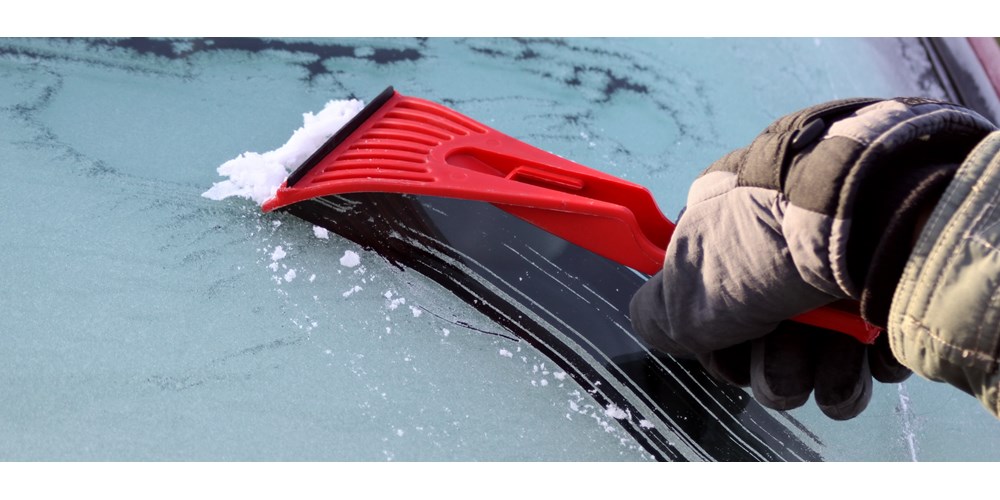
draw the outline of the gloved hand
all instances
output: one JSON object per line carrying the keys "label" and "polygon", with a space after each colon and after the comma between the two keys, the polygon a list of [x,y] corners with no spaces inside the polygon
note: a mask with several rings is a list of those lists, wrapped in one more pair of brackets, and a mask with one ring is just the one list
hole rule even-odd
{"label": "gloved hand", "polygon": [[783,410],[802,406],[814,391],[817,405],[832,419],[849,419],[859,414],[871,399],[872,377],[883,382],[900,382],[911,373],[894,359],[884,334],[870,347],[844,334],[784,321],[798,314],[843,299],[859,300],[863,318],[884,327],[892,296],[919,226],[918,218],[932,208],[967,152],[993,127],[976,114],[958,106],[923,99],[857,99],[830,102],[787,115],[768,127],[749,147],[732,152],[713,164],[695,181],[668,248],[664,269],[652,277],[632,299],[631,318],[637,333],[653,347],[673,355],[696,357],[711,374],[727,382],[752,388],[754,397],[766,407]]}

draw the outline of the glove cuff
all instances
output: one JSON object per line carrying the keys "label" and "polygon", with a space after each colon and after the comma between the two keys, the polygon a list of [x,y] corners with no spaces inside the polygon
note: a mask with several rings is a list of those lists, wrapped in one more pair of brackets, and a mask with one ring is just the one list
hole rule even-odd
{"label": "glove cuff", "polygon": [[920,216],[932,209],[959,167],[957,163],[934,163],[919,165],[897,178],[889,179],[879,176],[868,183],[858,197],[855,212],[864,216],[858,217],[851,231],[848,247],[848,271],[854,283],[863,283],[860,300],[862,317],[871,324],[886,328],[888,319],[888,313],[895,290],[913,246],[915,232]]}
{"label": "glove cuff", "polygon": [[[832,122],[821,139],[801,151],[790,163],[782,189],[789,202],[783,229],[793,257],[804,279],[827,293],[857,299],[861,297],[874,251],[901,201],[913,190],[945,165],[960,163],[965,156],[994,126],[978,114],[963,107],[924,99],[893,99],[866,105]],[[924,196],[918,196],[913,202],[917,205]],[[887,190],[895,193],[886,200]]]}

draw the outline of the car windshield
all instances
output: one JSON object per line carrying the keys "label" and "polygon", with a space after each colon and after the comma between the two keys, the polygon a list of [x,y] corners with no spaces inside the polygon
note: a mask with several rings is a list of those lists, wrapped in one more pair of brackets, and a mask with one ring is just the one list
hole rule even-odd
{"label": "car windshield", "polygon": [[[387,86],[440,103],[544,150],[648,187],[671,219],[682,209],[689,184],[711,161],[748,142],[777,116],[826,100],[856,96],[953,98],[928,42],[916,39],[219,39],[170,40],[0,39],[0,149],[6,180],[0,187],[5,285],[0,291],[0,381],[0,459],[15,460],[645,460],[661,458],[635,430],[662,425],[636,418],[576,376],[582,369],[525,340],[439,283],[372,250],[285,213],[263,214],[258,203],[238,196],[215,201],[202,195],[223,178],[216,168],[243,154],[276,151],[330,101],[369,100]],[[870,408],[850,422],[831,422],[811,403],[791,412],[760,411],[801,443],[791,458],[838,460],[990,460],[1000,458],[1000,425],[977,401],[949,387],[914,377],[902,384],[877,384]],[[683,437],[657,428],[678,459],[727,458],[684,451]],[[478,214],[451,231],[480,232]],[[715,439],[709,422],[697,447]],[[435,209],[479,214],[472,209],[440,206]]]}

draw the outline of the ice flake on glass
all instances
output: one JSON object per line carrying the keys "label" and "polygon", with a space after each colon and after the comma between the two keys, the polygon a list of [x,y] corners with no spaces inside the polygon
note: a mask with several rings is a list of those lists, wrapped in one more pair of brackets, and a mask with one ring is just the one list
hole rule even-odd
{"label": "ice flake on glass", "polygon": [[346,250],[344,254],[340,259],[340,264],[343,266],[352,268],[358,266],[360,263],[360,257],[357,253],[350,250]]}
{"label": "ice flake on glass", "polygon": [[284,250],[282,246],[278,245],[280,246],[276,246],[270,257],[272,261],[276,261],[284,258],[288,254]]}
{"label": "ice flake on glass", "polygon": [[323,227],[317,226],[313,226],[313,232],[316,237],[320,239],[329,239],[329,231]]}

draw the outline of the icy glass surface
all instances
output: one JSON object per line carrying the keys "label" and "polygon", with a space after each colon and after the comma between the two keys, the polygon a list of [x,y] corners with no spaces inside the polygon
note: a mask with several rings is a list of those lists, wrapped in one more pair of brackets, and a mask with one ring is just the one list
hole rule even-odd
{"label": "icy glass surface", "polygon": [[[439,101],[513,136],[560,155],[651,187],[666,214],[676,215],[695,176],[715,158],[746,143],[775,117],[819,101],[845,96],[943,95],[920,42],[909,40],[587,40],[431,39],[370,40],[0,40],[0,261],[5,277],[0,297],[0,460],[645,460],[650,458],[591,397],[532,347],[497,335],[502,329],[418,273],[402,271],[354,244],[286,215],[260,215],[257,205],[244,199],[209,200],[200,195],[219,180],[216,167],[245,151],[270,151],[282,145],[307,111],[318,112],[330,99],[370,99],[390,83],[403,93]],[[830,422],[810,404],[791,413],[824,443],[820,454],[831,460],[972,460],[1000,458],[1000,425],[971,398],[942,385],[914,379],[901,385],[878,385],[871,407],[852,422]]]}

